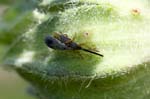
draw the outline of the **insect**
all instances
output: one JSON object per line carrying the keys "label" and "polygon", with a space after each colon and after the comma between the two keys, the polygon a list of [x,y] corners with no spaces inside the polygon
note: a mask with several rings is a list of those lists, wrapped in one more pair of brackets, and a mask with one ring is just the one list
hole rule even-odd
{"label": "insect", "polygon": [[47,46],[53,49],[58,50],[81,50],[97,55],[103,57],[103,55],[87,49],[83,48],[78,44],[77,43],[72,41],[67,35],[59,33],[55,33],[55,35],[53,37],[51,36],[50,35],[45,37],[45,42]]}

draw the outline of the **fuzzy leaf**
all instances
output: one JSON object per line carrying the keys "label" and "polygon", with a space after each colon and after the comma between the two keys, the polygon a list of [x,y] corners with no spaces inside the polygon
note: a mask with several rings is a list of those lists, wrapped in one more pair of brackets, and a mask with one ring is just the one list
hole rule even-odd
{"label": "fuzzy leaf", "polygon": [[[79,5],[79,2],[74,2],[75,6],[68,7],[69,3],[64,2],[48,3],[48,6],[52,6],[55,4],[55,7],[50,7],[52,10],[46,9],[48,13],[44,13],[38,10],[33,10],[33,17],[36,13],[35,19],[37,19],[37,23],[33,26],[26,32],[18,38],[10,49],[5,57],[5,64],[13,66],[21,76],[32,83],[36,89],[39,96],[43,99],[68,99],[72,98],[87,99],[113,98],[116,99],[121,98],[125,99],[129,97],[139,99],[143,98],[148,97],[147,90],[150,90],[148,84],[149,80],[145,78],[150,74],[146,71],[149,71],[149,63],[150,49],[149,36],[150,28],[150,14],[146,12],[149,7],[139,1],[135,2],[131,1],[138,5],[134,6],[129,5],[129,2],[124,1],[124,3],[116,4],[115,1],[109,2],[105,2],[91,1],[89,0],[84,2]],[[55,31],[61,32],[67,34],[71,38],[76,38],[73,40],[83,47],[89,49],[95,49],[99,51],[99,53],[103,54],[104,58],[85,52],[81,51],[61,51],[49,49],[44,42],[44,38],[48,35],[53,35]],[[56,8],[62,8],[63,5],[63,10],[55,9]],[[142,87],[143,83],[146,87]],[[121,7],[124,5],[126,8]],[[137,87],[140,86],[138,91]],[[143,93],[140,93],[142,89]],[[65,5],[67,7],[65,10]]]}

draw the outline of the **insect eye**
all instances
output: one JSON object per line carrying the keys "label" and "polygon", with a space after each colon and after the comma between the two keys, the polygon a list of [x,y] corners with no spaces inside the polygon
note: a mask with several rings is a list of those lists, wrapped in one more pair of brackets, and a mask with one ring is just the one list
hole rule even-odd
{"label": "insect eye", "polygon": [[48,44],[52,44],[53,42],[53,40],[49,39],[47,41]]}
{"label": "insect eye", "polygon": [[45,39],[45,43],[48,44],[48,45],[53,43],[53,39],[49,36],[48,35]]}

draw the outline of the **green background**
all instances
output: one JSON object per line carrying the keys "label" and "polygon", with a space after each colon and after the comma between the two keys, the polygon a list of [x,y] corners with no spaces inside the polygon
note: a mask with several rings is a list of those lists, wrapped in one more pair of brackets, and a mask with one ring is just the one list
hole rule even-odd
{"label": "green background", "polygon": [[[27,95],[27,90],[26,90],[29,86],[27,82],[19,76],[16,72],[11,70],[7,70],[2,67],[2,65],[0,65],[0,99],[35,99],[34,97],[28,94]],[[21,1],[19,0],[0,0],[0,22],[3,17],[4,12],[5,14],[6,9],[10,7],[15,4],[16,4],[16,1]],[[0,38],[0,59],[3,55],[3,54],[7,48],[7,43],[3,43],[2,42],[2,38]],[[2,25],[0,25],[0,30],[1,32],[2,27]],[[4,33],[0,32],[0,37],[1,35]],[[9,45],[10,43],[10,42],[8,43]]]}

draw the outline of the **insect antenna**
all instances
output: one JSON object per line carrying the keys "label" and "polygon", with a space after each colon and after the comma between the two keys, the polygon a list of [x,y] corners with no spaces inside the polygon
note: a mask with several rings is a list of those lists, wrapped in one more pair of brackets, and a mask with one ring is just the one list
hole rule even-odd
{"label": "insect antenna", "polygon": [[87,49],[81,48],[81,50],[94,54],[99,56],[104,57],[104,55],[97,53],[93,51],[91,51]]}

